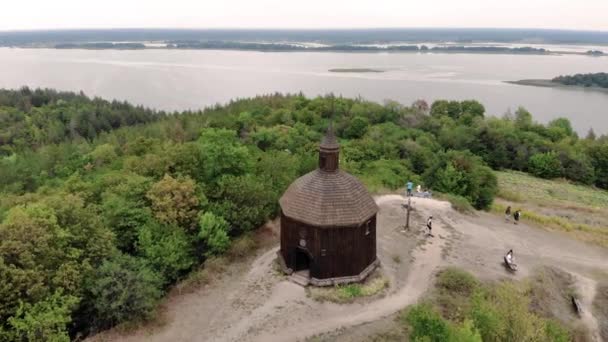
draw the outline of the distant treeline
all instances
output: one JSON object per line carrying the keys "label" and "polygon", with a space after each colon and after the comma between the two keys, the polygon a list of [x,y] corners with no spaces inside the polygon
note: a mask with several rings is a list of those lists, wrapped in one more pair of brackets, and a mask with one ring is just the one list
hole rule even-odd
{"label": "distant treeline", "polygon": [[141,43],[119,43],[99,42],[96,43],[68,43],[56,44],[54,47],[57,49],[144,49],[147,47]]}
{"label": "distant treeline", "polygon": [[167,48],[182,49],[218,49],[268,51],[343,51],[347,52],[368,51],[406,51],[429,52],[469,52],[492,53],[522,53],[543,54],[551,52],[543,48],[524,47],[516,48],[493,46],[477,46],[473,47],[465,46],[445,46],[429,47],[425,45],[394,45],[385,47],[370,45],[345,44],[314,47],[309,47],[295,44],[279,43],[255,43],[241,42],[219,41],[171,41],[167,43]]}
{"label": "distant treeline", "polygon": [[602,73],[577,74],[573,75],[559,76],[552,79],[552,82],[558,83],[566,85],[574,86],[595,87],[608,88],[608,73]]}

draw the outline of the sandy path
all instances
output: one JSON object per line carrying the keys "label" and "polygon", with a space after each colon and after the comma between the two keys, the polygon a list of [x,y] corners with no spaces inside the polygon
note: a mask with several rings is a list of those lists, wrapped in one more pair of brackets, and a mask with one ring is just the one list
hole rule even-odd
{"label": "sandy path", "polygon": [[[391,282],[391,287],[385,297],[372,301],[343,305],[317,302],[307,297],[305,289],[288,281],[274,270],[273,264],[277,247],[267,250],[251,263],[231,265],[231,273],[217,284],[170,300],[168,304],[168,322],[165,326],[152,330],[144,328],[128,335],[104,334],[102,340],[140,341],[297,341],[318,334],[377,320],[392,314],[417,301],[431,285],[435,270],[446,265],[458,265],[485,279],[496,279],[508,277],[501,263],[502,255],[512,247],[521,269],[514,277],[521,278],[529,274],[530,270],[539,265],[555,265],[577,275],[583,296],[581,300],[586,313],[585,322],[591,328],[597,330],[590,307],[595,288],[594,277],[599,271],[608,274],[608,251],[572,240],[564,235],[529,227],[523,224],[515,226],[487,214],[480,214],[476,217],[463,216],[453,211],[448,203],[429,199],[415,199],[413,205],[416,210],[412,216],[411,232],[401,233],[405,214],[401,206],[405,199],[398,195],[386,195],[376,199],[380,207],[377,235],[378,253],[384,272]],[[423,228],[426,217],[432,214],[434,218],[433,238],[426,238],[418,232]],[[395,255],[403,260],[398,263],[394,261]]]}

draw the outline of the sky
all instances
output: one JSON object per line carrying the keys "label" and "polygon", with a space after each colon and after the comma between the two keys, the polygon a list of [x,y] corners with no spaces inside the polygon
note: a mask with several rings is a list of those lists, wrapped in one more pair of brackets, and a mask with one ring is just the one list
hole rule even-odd
{"label": "sky", "polygon": [[473,28],[477,27],[516,28],[552,28],[608,31],[608,0],[297,0],[85,0],[4,0],[0,12],[0,30],[62,29],[69,28],[347,28],[448,27]]}

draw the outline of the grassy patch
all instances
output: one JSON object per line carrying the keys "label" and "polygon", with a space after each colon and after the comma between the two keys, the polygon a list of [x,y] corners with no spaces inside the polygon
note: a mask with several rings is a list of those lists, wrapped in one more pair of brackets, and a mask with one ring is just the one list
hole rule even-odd
{"label": "grassy patch", "polygon": [[546,229],[563,231],[580,240],[608,247],[608,191],[572,183],[565,180],[549,180],[537,178],[521,172],[511,171],[507,172],[496,172],[499,185],[498,197],[502,199],[495,202],[492,207],[492,211],[502,216],[508,204],[514,209],[522,208],[522,220],[542,227]]}
{"label": "grassy patch", "polygon": [[376,276],[362,284],[357,284],[339,285],[332,287],[325,288],[311,287],[307,289],[309,296],[315,300],[323,302],[326,301],[337,303],[350,303],[361,297],[370,297],[380,293],[390,285],[388,279],[382,276]]}
{"label": "grassy patch", "polygon": [[452,208],[457,211],[464,214],[470,214],[475,212],[475,210],[468,200],[466,198],[459,196],[450,194],[438,193],[434,193],[434,196],[439,199],[447,201],[450,203]]}
{"label": "grassy patch", "polygon": [[251,254],[256,251],[257,245],[253,238],[250,234],[246,234],[239,237],[233,241],[230,248],[227,253],[227,254],[232,260],[245,258]]}
{"label": "grassy patch", "polygon": [[[522,210],[521,222],[527,222],[552,230],[557,230],[566,232],[570,234],[574,237],[580,240],[600,245],[601,246],[608,247],[608,228],[587,225],[581,223],[573,222],[569,219],[557,216],[549,216],[526,210]],[[506,209],[506,205],[501,203],[494,203],[492,206],[491,211],[502,216]]]}
{"label": "grassy patch", "polygon": [[537,178],[521,172],[510,171],[506,172],[496,172],[499,185],[499,197],[509,201],[518,202],[531,202],[543,204],[547,203],[564,205],[575,208],[579,207],[581,208],[608,209],[608,191],[594,188],[589,186],[579,185],[563,180],[549,180]]}
{"label": "grassy patch", "polygon": [[[481,283],[467,272],[454,268],[448,268],[438,274],[434,290],[426,301],[408,308],[400,313],[400,321],[405,331],[409,331],[409,340],[433,341],[571,341],[575,327],[566,328],[569,318],[559,322],[530,306],[531,296],[527,282],[517,283],[508,281],[502,282]],[[565,279],[561,273],[556,277],[550,276],[550,278]],[[564,302],[562,310],[569,310],[568,304]],[[563,285],[562,281],[555,284]]]}

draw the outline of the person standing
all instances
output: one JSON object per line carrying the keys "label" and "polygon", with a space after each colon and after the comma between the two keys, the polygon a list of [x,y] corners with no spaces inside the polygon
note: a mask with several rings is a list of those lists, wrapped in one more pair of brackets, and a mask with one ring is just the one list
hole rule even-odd
{"label": "person standing", "polygon": [[521,217],[521,210],[518,209],[514,214],[513,217],[514,215],[514,224],[517,225]]}
{"label": "person standing", "polygon": [[413,184],[413,183],[410,179],[407,183],[407,197],[412,196]]}
{"label": "person standing", "polygon": [[433,236],[432,233],[432,221],[433,217],[431,214],[427,220],[427,227],[428,231],[427,235],[429,236]]}
{"label": "person standing", "polygon": [[505,221],[508,222],[510,221],[511,211],[511,206],[509,206],[506,208],[505,215]]}

